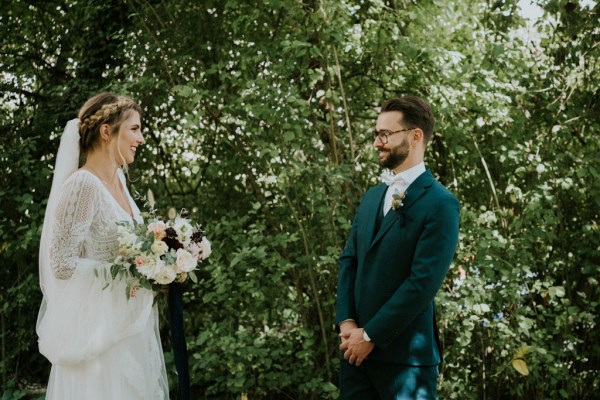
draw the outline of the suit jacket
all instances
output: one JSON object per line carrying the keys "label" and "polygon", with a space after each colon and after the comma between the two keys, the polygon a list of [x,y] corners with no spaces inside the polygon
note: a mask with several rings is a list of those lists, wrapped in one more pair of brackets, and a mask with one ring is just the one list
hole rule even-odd
{"label": "suit jacket", "polygon": [[363,327],[375,345],[368,359],[418,366],[430,366],[439,364],[442,360],[435,318],[434,297],[440,288],[454,255],[458,239],[459,211],[459,202],[447,189],[434,179],[430,172],[426,170],[406,190],[402,206],[396,210],[391,209],[381,222],[380,229],[376,229],[377,213],[382,213],[382,200],[388,187],[383,183],[369,190],[364,197],[358,209],[347,244],[339,260],[340,267],[337,293],[336,320],[337,324],[348,319],[354,319],[359,327]]}

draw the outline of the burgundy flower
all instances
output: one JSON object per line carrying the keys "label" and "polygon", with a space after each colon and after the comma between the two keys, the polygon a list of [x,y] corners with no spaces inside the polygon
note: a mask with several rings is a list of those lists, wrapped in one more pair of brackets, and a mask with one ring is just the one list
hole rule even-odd
{"label": "burgundy flower", "polygon": [[197,231],[193,233],[191,237],[191,241],[195,243],[200,243],[202,240],[204,236],[202,231]]}
{"label": "burgundy flower", "polygon": [[164,242],[168,245],[169,249],[177,250],[184,247],[182,243],[177,239],[177,233],[174,228],[170,227],[165,230],[166,236],[166,237],[162,239],[163,241]]}

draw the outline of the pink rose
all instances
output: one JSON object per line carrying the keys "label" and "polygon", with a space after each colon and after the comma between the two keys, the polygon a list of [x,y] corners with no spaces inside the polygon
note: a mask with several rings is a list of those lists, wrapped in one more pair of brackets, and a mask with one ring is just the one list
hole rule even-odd
{"label": "pink rose", "polygon": [[157,221],[149,224],[147,228],[147,233],[152,232],[154,233],[154,237],[158,240],[162,239],[167,236],[166,235],[165,231],[167,227],[165,223],[161,221]]}
{"label": "pink rose", "polygon": [[191,242],[189,246],[188,245],[188,250],[192,255],[194,258],[198,258],[201,251],[200,245],[199,247],[195,242]]}
{"label": "pink rose", "polygon": [[145,261],[142,257],[138,256],[134,258],[134,263],[137,269],[143,266],[145,262]]}

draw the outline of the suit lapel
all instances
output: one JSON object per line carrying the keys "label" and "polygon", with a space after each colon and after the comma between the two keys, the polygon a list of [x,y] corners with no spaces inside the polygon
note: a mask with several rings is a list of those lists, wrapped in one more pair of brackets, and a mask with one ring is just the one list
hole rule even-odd
{"label": "suit lapel", "polygon": [[386,215],[377,234],[371,243],[370,246],[369,250],[373,247],[376,242],[386,233],[393,224],[394,222],[398,217],[397,213],[393,210],[390,210]]}
{"label": "suit lapel", "polygon": [[422,174],[407,188],[406,192],[406,196],[403,202],[403,206],[398,211],[406,210],[420,198],[433,183],[434,179],[429,170],[427,170]]}
{"label": "suit lapel", "polygon": [[369,212],[368,219],[368,223],[366,231],[369,246],[376,233],[376,229],[378,214],[376,213],[382,213],[382,202],[385,195],[387,189],[387,185],[381,184],[375,188],[375,192],[373,195],[373,203],[375,204],[370,204],[368,208]]}
{"label": "suit lapel", "polygon": [[380,240],[391,227],[395,221],[399,219],[400,213],[404,213],[412,205],[422,196],[424,195],[428,187],[432,185],[434,178],[428,170],[420,175],[407,189],[405,193],[406,197],[403,201],[403,206],[397,210],[391,210],[387,213],[377,234],[369,246],[369,250]]}

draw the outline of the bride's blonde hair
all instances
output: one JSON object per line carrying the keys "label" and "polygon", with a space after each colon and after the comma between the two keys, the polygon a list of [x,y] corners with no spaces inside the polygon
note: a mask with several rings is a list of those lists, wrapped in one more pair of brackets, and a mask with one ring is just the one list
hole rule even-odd
{"label": "bride's blonde hair", "polygon": [[80,110],[79,115],[80,124],[79,128],[80,138],[80,151],[83,158],[91,151],[98,147],[101,141],[100,128],[103,124],[108,124],[111,130],[111,134],[118,134],[121,123],[128,117],[131,111],[137,111],[141,115],[141,108],[129,97],[106,92],[97,95],[87,100]]}

